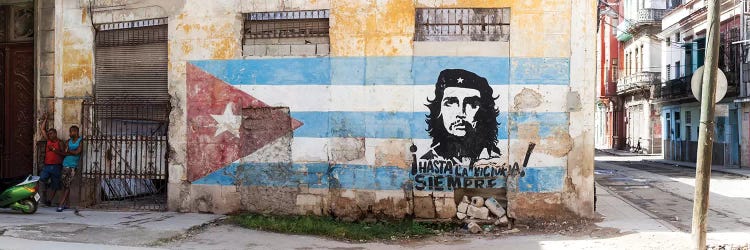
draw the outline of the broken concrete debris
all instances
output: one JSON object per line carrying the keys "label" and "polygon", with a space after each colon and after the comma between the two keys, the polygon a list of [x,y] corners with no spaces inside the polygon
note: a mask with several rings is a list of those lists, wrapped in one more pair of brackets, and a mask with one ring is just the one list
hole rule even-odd
{"label": "broken concrete debris", "polygon": [[469,204],[465,202],[460,202],[457,208],[458,213],[467,213],[467,211]]}
{"label": "broken concrete debris", "polygon": [[480,233],[483,231],[481,227],[475,222],[471,222],[467,225],[468,231],[475,234]]}
{"label": "broken concrete debris", "polygon": [[467,229],[472,233],[480,233],[483,231],[481,226],[498,226],[503,226],[508,225],[509,219],[507,216],[505,207],[493,197],[485,198],[477,196],[473,197],[469,200],[468,196],[464,196],[461,202],[457,206],[457,210],[456,217],[465,223]]}
{"label": "broken concrete debris", "polygon": [[505,210],[494,197],[490,197],[484,202],[486,207],[488,208],[490,212],[495,215],[495,216],[500,217],[504,216],[506,212]]}
{"label": "broken concrete debris", "polygon": [[506,215],[504,215],[500,217],[495,223],[495,225],[507,225],[509,221]]}
{"label": "broken concrete debris", "polygon": [[476,207],[483,207],[484,205],[484,198],[482,197],[476,196],[471,198],[471,205],[475,206]]}
{"label": "broken concrete debris", "polygon": [[467,212],[467,215],[472,218],[484,220],[487,220],[489,217],[489,210],[485,207],[477,207],[473,205],[469,205]]}
{"label": "broken concrete debris", "polygon": [[457,218],[460,220],[462,220],[466,218],[468,216],[464,213],[458,212],[457,214]]}

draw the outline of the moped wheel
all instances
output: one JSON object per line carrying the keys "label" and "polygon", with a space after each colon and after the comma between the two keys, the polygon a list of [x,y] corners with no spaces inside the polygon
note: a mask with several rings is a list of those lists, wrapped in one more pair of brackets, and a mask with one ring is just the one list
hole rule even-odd
{"label": "moped wheel", "polygon": [[22,209],[21,211],[25,214],[34,214],[37,210],[38,206],[37,202],[34,201],[30,199],[29,199],[18,202],[25,206],[29,208],[27,209]]}

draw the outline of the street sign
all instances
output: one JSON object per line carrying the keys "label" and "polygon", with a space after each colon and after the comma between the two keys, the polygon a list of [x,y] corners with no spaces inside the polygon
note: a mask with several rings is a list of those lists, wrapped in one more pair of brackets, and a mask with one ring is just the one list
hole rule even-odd
{"label": "street sign", "polygon": [[[701,100],[702,84],[703,78],[704,66],[700,66],[694,73],[691,79],[691,84],[692,92],[695,98],[700,102]],[[717,103],[722,99],[723,99],[726,94],[727,90],[727,81],[726,77],[722,71],[718,69],[717,81],[715,97],[715,103]]]}

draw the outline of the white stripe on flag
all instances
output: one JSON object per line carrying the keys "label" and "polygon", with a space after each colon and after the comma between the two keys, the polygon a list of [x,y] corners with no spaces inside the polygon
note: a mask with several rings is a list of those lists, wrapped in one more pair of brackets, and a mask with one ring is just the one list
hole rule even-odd
{"label": "white stripe on flag", "polygon": [[[363,86],[341,85],[236,85],[234,86],[271,106],[280,107],[289,107],[291,112],[324,111],[383,112],[428,112],[426,105],[428,99],[434,99],[434,86],[426,85],[383,85]],[[522,111],[527,112],[567,112],[566,96],[570,88],[566,85],[493,85],[493,94],[496,99],[497,108],[502,112]]]}

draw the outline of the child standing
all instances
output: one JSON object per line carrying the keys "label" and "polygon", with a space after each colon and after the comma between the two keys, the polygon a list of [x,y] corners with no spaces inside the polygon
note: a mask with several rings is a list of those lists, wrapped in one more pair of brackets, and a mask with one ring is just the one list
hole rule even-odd
{"label": "child standing", "polygon": [[47,115],[44,114],[40,131],[42,131],[43,136],[46,140],[45,154],[44,167],[40,175],[40,181],[46,185],[45,205],[51,206],[51,202],[60,186],[60,183],[64,151],[64,144],[57,138],[57,131],[53,128],[45,131],[47,124]]}
{"label": "child standing", "polygon": [[62,181],[63,195],[61,196],[59,205],[56,211],[61,212],[66,209],[69,202],[68,198],[70,193],[70,187],[75,174],[76,169],[79,163],[81,151],[81,143],[82,139],[79,135],[79,128],[75,125],[70,127],[69,131],[70,137],[66,142],[67,149],[65,153],[65,157],[62,164]]}

